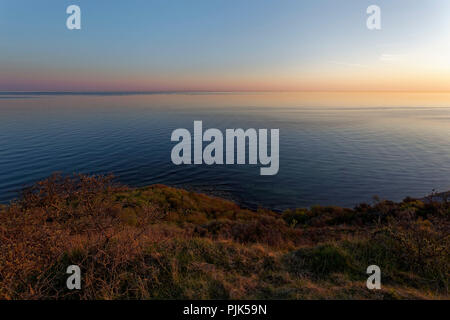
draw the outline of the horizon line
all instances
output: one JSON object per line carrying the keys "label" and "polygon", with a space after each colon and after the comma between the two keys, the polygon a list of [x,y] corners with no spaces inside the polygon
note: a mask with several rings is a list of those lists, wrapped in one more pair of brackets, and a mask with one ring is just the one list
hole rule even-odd
{"label": "horizon line", "polygon": [[30,95],[34,94],[45,95],[72,95],[95,94],[99,95],[104,94],[130,95],[147,94],[177,94],[214,93],[321,93],[321,92],[325,93],[329,92],[336,93],[450,93],[450,90],[147,90],[128,90],[124,91],[108,90],[101,90],[97,91],[91,90],[60,91],[38,90],[22,91],[18,90],[10,91],[0,91],[0,95],[10,95],[17,94]]}

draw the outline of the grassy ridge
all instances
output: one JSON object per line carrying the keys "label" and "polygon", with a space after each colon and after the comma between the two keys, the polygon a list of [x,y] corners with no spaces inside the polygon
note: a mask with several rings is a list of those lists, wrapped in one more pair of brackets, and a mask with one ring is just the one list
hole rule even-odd
{"label": "grassy ridge", "polygon": [[[450,206],[446,199],[435,200],[432,196],[424,200],[406,199],[400,203],[377,200],[371,205],[363,204],[351,209],[318,206],[307,209],[289,210],[281,214],[266,210],[250,211],[222,199],[159,185],[136,189],[115,185],[110,177],[81,175],[70,177],[55,175],[25,190],[19,201],[0,208],[0,298],[5,299],[370,299],[448,299]],[[66,268],[74,263],[82,269],[82,291],[69,291],[66,287]],[[366,287],[366,268],[373,264],[380,266],[382,273],[382,290],[369,291]]]}

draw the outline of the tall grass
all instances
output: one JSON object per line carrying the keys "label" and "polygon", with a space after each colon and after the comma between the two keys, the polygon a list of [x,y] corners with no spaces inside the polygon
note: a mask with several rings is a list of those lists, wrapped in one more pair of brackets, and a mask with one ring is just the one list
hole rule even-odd
{"label": "tall grass", "polygon": [[[159,185],[136,189],[115,184],[112,177],[76,175],[67,177],[54,175],[24,190],[20,199],[0,209],[0,299],[310,299],[364,299],[431,298],[448,299],[450,207],[446,199],[433,196],[424,200],[406,199],[400,203],[378,200],[373,204],[362,204],[353,209],[334,207],[317,207],[289,210],[281,214],[266,210],[250,211],[226,200]],[[378,264],[382,271],[382,291],[370,291],[365,287],[367,265]],[[66,267],[74,264],[80,266],[82,273],[82,289],[71,291],[66,288]]]}

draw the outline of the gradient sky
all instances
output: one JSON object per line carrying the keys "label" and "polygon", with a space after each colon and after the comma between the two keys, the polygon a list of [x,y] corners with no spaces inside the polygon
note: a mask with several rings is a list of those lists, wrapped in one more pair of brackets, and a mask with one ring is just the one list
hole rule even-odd
{"label": "gradient sky", "polygon": [[[61,0],[0,0],[0,91],[171,91],[190,90],[194,91],[325,90],[379,90],[450,91],[450,0],[317,0],[313,1],[283,0],[131,0],[124,1],[96,0],[71,1]],[[82,30],[72,32],[66,28],[66,7],[72,4],[80,5],[82,12]],[[373,3],[382,8],[382,31],[371,31],[366,28],[366,8]]]}

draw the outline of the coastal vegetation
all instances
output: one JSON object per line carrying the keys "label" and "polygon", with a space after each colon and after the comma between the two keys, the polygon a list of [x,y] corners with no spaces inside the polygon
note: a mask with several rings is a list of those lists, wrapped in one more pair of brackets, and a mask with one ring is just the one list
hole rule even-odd
{"label": "coastal vegetation", "polygon": [[[0,299],[449,299],[449,285],[450,203],[445,196],[431,195],[423,199],[407,198],[398,203],[375,198],[371,204],[361,204],[352,209],[330,206],[293,209],[280,213],[264,209],[249,210],[227,200],[161,185],[154,185],[142,188],[131,188],[118,184],[109,176],[64,176],[56,174],[22,191],[20,199],[0,208]],[[66,286],[66,268],[71,265],[79,265],[82,275],[82,290],[69,290]],[[370,264],[379,266],[382,273],[382,290],[368,290],[366,269]]]}

